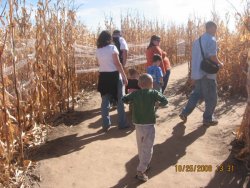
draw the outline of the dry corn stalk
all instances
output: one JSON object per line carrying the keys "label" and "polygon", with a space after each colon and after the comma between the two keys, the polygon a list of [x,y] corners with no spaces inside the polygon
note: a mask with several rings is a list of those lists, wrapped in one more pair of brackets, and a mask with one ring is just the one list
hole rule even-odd
{"label": "dry corn stalk", "polygon": [[[47,1],[43,2],[39,0],[35,24],[31,28],[31,24],[30,18],[25,7],[25,0],[21,6],[19,1],[9,0],[8,2],[9,10],[1,13],[0,20],[5,22],[5,29],[0,28],[0,59],[1,63],[0,102],[1,105],[0,118],[0,186],[20,187],[23,182],[22,177],[27,169],[31,166],[29,161],[24,160],[24,149],[38,144],[45,133],[43,124],[48,117],[60,111],[65,111],[75,107],[72,104],[75,100],[70,100],[74,95],[76,84],[74,64],[74,52],[73,45],[77,35],[75,32],[75,16],[74,11],[69,10],[62,4],[58,5],[58,9],[50,8]],[[6,38],[6,45],[2,46],[5,30],[9,32]],[[2,20],[2,15],[5,15],[6,19]],[[22,17],[18,16],[21,12]]]}
{"label": "dry corn stalk", "polygon": [[9,9],[10,7],[9,14],[9,31],[10,35],[11,51],[12,57],[11,57],[13,68],[13,73],[14,89],[16,97],[16,107],[17,121],[19,129],[18,131],[19,133],[19,137],[18,137],[20,145],[20,162],[22,166],[23,164],[24,157],[23,148],[23,141],[22,137],[23,129],[22,123],[20,117],[21,116],[20,111],[20,100],[18,88],[17,83],[17,79],[16,64],[17,56],[16,58],[15,35],[15,23],[13,17],[14,8],[14,4],[18,2],[12,1],[14,0],[9,0]]}
{"label": "dry corn stalk", "polygon": [[249,159],[250,153],[250,51],[249,49],[248,56],[248,70],[247,83],[248,99],[247,104],[243,118],[242,123],[237,133],[237,139],[245,142],[245,146],[236,156],[237,158],[242,160],[246,160],[250,161],[250,157]]}
{"label": "dry corn stalk", "polygon": [[[3,11],[0,15],[0,22],[4,22],[4,29],[0,28],[0,37],[1,43],[5,32],[3,31],[8,30],[9,35],[6,39],[3,55],[1,45],[0,48],[1,64],[2,68],[0,88],[1,87],[0,101],[2,108],[0,114],[0,157],[5,164],[0,164],[0,186],[16,185],[20,186],[22,183],[20,178],[15,179],[14,177],[19,177],[16,172],[20,175],[20,171],[24,172],[26,168],[30,166],[30,162],[23,159],[20,154],[23,153],[22,141],[25,148],[39,144],[39,139],[44,133],[44,128],[43,124],[49,116],[74,108],[74,96],[77,89],[77,81],[84,81],[84,88],[97,81],[97,72],[80,75],[76,80],[75,67],[75,63],[84,64],[84,68],[97,68],[97,63],[94,56],[96,37],[98,33],[90,33],[84,25],[76,23],[75,12],[66,8],[60,0],[54,7],[50,7],[48,0],[39,0],[35,14],[35,19],[32,23],[24,2],[9,0],[10,12]],[[178,26],[173,24],[167,26],[156,21],[151,21],[139,16],[133,16],[129,14],[121,16],[121,28],[124,36],[130,45],[130,58],[136,62],[138,58],[141,64],[137,67],[142,72],[145,70],[141,62],[145,61],[145,51],[152,34],[159,34],[162,38],[161,48],[167,52],[172,64],[189,61],[190,63],[192,41],[202,33],[204,24],[200,19],[189,19],[187,26],[183,25]],[[225,67],[219,76],[220,91],[229,95],[241,93],[245,86],[246,81],[246,77],[242,76],[245,66],[245,61],[244,52],[249,46],[249,41],[244,33],[242,28],[238,27],[238,31],[234,33],[229,32],[225,23],[219,20],[219,35],[221,38],[219,44],[222,48],[220,54],[220,58],[226,63]],[[178,56],[178,52],[177,42],[181,40],[185,40],[185,55]],[[84,54],[80,57],[76,57],[76,45],[82,46]],[[112,30],[116,27],[112,21],[106,20],[107,29]],[[245,125],[241,135],[246,135]],[[8,18],[9,26],[3,18],[4,17]],[[14,164],[23,163],[23,168]],[[14,68],[6,70],[11,66]],[[23,136],[19,134],[23,132]]]}

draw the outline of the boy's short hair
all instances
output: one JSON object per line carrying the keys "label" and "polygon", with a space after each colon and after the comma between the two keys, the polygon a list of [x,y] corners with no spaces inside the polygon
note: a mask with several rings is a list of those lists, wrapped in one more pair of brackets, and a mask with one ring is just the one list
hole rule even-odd
{"label": "boy's short hair", "polygon": [[128,71],[128,75],[131,77],[137,75],[135,74],[139,74],[137,70],[133,68],[130,68]]}
{"label": "boy's short hair", "polygon": [[210,21],[206,22],[205,26],[206,30],[207,30],[212,27],[216,27],[217,29],[217,24],[213,21]]}
{"label": "boy's short hair", "polygon": [[144,74],[140,75],[138,82],[138,84],[142,89],[144,88],[148,88],[146,89],[152,88],[153,83],[153,79],[151,75],[146,73],[142,73]]}
{"label": "boy's short hair", "polygon": [[162,61],[162,57],[158,54],[154,54],[153,57],[153,62]]}

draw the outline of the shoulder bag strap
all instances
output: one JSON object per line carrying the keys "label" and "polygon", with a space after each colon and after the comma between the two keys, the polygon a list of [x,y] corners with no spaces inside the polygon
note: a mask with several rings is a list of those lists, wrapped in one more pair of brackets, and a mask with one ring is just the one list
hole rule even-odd
{"label": "shoulder bag strap", "polygon": [[203,59],[205,59],[203,49],[201,43],[201,37],[199,37],[199,42],[202,55]]}

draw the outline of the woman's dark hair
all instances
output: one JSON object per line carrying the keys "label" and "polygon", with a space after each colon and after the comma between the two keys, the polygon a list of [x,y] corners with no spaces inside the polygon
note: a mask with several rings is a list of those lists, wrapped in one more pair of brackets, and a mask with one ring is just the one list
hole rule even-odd
{"label": "woman's dark hair", "polygon": [[155,46],[153,43],[153,41],[158,40],[160,40],[160,37],[156,35],[152,35],[150,41],[149,45],[148,45],[147,49],[153,46]]}
{"label": "woman's dark hair", "polygon": [[111,44],[111,35],[109,31],[105,30],[101,32],[97,40],[97,48],[101,48],[106,46],[110,44]]}

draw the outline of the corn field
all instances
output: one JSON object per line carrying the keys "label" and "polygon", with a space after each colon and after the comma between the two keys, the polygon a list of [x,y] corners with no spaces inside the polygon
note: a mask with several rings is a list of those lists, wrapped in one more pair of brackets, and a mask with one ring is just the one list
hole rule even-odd
{"label": "corn field", "polygon": [[[87,87],[94,88],[97,81],[97,63],[95,57],[95,42],[100,29],[95,33],[89,32],[86,26],[77,21],[75,9],[71,9],[61,1],[51,5],[48,0],[39,1],[34,12],[34,18],[32,18],[32,10],[27,9],[26,1],[8,0],[5,5],[0,1],[2,8],[0,15],[0,71],[1,75],[0,90],[0,186],[9,187],[22,187],[27,171],[35,165],[28,157],[28,151],[44,142],[47,134],[47,119],[57,114],[73,110],[77,103],[76,99]],[[172,65],[186,62],[190,65],[192,41],[204,32],[204,20],[196,18],[189,19],[186,25],[177,26],[173,24],[169,25],[160,24],[156,21],[150,21],[140,15],[135,16],[129,13],[121,16],[121,30],[129,45],[128,66],[136,67],[140,72],[144,72],[145,56],[145,50],[149,42],[151,35],[156,34],[160,35],[162,39],[161,46],[167,53]],[[219,56],[225,66],[218,76],[219,90],[221,94],[226,96],[241,95],[246,96],[247,72],[250,66],[247,66],[248,51],[250,46],[250,38],[249,34],[250,14],[246,11],[240,15],[236,24],[238,29],[234,32],[229,32],[227,24],[215,15],[213,19],[218,23],[218,30],[220,52]],[[240,128],[238,132],[238,138],[246,141],[246,148],[241,153],[250,153],[249,129],[250,125],[250,103],[249,98],[247,108]],[[110,19],[104,19],[106,29],[111,31],[118,28]],[[184,86],[185,90],[189,90],[190,86],[188,81]],[[248,93],[250,89],[249,86],[250,70],[248,72]]]}

